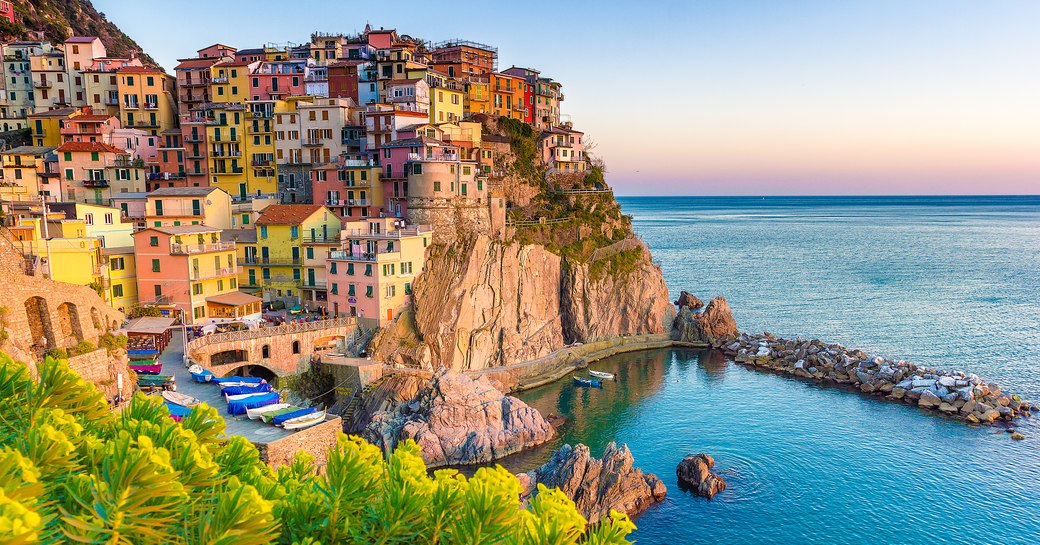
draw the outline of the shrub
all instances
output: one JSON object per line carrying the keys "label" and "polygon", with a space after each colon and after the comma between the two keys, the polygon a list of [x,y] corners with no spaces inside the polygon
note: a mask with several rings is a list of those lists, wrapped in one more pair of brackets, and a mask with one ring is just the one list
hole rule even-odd
{"label": "shrub", "polygon": [[274,470],[260,461],[257,449],[243,437],[225,437],[225,423],[214,408],[199,404],[179,423],[172,421],[161,398],[136,394],[120,414],[112,413],[100,392],[68,368],[67,363],[48,357],[39,367],[39,381],[35,383],[24,366],[0,352],[0,468],[0,542],[182,544],[402,543],[623,544],[634,526],[624,514],[612,513],[610,518],[590,528],[561,491],[543,489],[525,509],[518,502],[520,487],[517,478],[501,467],[479,469],[469,480],[453,470],[439,470],[429,476],[416,444],[408,440],[384,460],[378,447],[340,433],[320,474],[311,456],[299,452],[291,463]]}
{"label": "shrub", "polygon": [[69,356],[68,350],[61,348],[50,349],[46,354],[46,357],[57,359],[67,359]]}
{"label": "shrub", "polygon": [[91,352],[95,350],[95,346],[91,342],[87,341],[81,341],[69,349],[69,354],[73,356],[85,354]]}
{"label": "shrub", "polygon": [[117,349],[126,349],[128,341],[128,337],[125,335],[115,335],[110,333],[106,333],[99,338],[99,346],[110,351]]}

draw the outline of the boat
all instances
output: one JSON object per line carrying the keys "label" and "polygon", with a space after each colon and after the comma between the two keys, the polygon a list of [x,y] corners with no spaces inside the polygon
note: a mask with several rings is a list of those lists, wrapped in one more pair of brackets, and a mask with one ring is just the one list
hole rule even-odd
{"label": "boat", "polygon": [[288,408],[290,405],[286,403],[277,403],[268,405],[255,408],[247,409],[247,415],[250,420],[259,420],[263,414]]}
{"label": "boat", "polygon": [[600,381],[575,376],[573,378],[575,385],[579,386],[588,387],[600,388],[602,385]]}
{"label": "boat", "polygon": [[140,388],[158,388],[176,390],[176,382],[174,377],[170,375],[137,375],[137,383]]}
{"label": "boat", "polygon": [[269,392],[273,389],[268,383],[262,383],[262,384],[235,386],[226,386],[221,389],[221,394],[226,396],[231,395],[247,394],[254,393]]}
{"label": "boat", "polygon": [[262,414],[260,418],[266,423],[269,423],[274,418],[283,414],[289,413],[301,409],[301,407],[290,405],[283,409],[278,410]]}
{"label": "boat", "polygon": [[289,412],[272,417],[269,422],[275,425],[283,425],[286,421],[307,415],[316,412],[315,408],[311,407],[309,408],[298,408],[294,411]]}
{"label": "boat", "polygon": [[214,377],[213,373],[203,368],[199,364],[194,364],[188,369],[196,383],[203,383],[210,382]]}
{"label": "boat", "polygon": [[322,411],[313,413],[285,421],[282,426],[284,429],[293,430],[306,428],[317,424],[325,420],[326,412],[327,411],[323,410]]}
{"label": "boat", "polygon": [[165,405],[168,410],[170,414],[170,418],[180,423],[183,417],[187,416],[190,412],[191,408],[167,402]]}
{"label": "boat", "polygon": [[228,401],[227,408],[229,414],[236,416],[244,415],[248,414],[248,410],[271,405],[276,404],[280,402],[280,395],[276,392],[268,392],[263,394],[236,400]]}
{"label": "boat", "polygon": [[252,397],[264,395],[269,392],[252,392],[254,393],[249,393],[229,395],[225,394],[225,401],[237,401],[245,399]]}
{"label": "boat", "polygon": [[140,375],[158,375],[162,369],[162,364],[155,363],[143,364],[133,364],[133,363],[128,366],[132,371]]}
{"label": "boat", "polygon": [[202,402],[200,400],[191,396],[173,391],[163,391],[162,396],[167,402],[185,407],[192,407]]}
{"label": "boat", "polygon": [[219,384],[236,382],[237,383],[259,384],[266,381],[260,377],[252,377],[230,376],[231,377],[213,378],[212,381]]}
{"label": "boat", "polygon": [[600,371],[590,370],[587,372],[593,377],[606,380],[615,380],[615,375],[611,373],[604,372]]}

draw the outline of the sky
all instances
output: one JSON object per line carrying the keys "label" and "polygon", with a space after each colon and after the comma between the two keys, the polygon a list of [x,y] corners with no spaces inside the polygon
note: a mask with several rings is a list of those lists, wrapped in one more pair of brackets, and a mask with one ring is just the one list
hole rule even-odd
{"label": "sky", "polygon": [[608,181],[624,195],[1040,194],[1040,75],[1036,61],[1040,48],[1040,2],[1033,0],[819,0],[626,1],[519,3],[446,4],[426,1],[367,2],[312,0],[298,2],[184,0],[143,4],[124,0],[94,0],[94,4],[168,70],[198,49],[216,42],[242,48],[268,43],[305,42],[312,31],[355,33],[369,23],[431,41],[459,38],[497,45],[502,69],[515,65],[535,68],[564,85],[563,113],[594,143],[592,153],[606,160]]}

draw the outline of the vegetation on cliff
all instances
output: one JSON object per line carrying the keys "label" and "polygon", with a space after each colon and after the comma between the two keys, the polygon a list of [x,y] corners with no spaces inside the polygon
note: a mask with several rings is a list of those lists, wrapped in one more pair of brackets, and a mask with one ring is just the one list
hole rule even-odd
{"label": "vegetation on cliff", "polygon": [[544,489],[524,508],[519,504],[519,480],[501,467],[480,469],[470,480],[449,469],[428,475],[415,442],[405,442],[385,460],[377,447],[342,434],[330,451],[327,465],[319,473],[310,457],[300,453],[292,463],[275,470],[259,461],[257,449],[242,437],[225,437],[223,420],[213,408],[201,404],[179,423],[172,421],[160,398],[137,395],[120,414],[111,412],[101,393],[58,360],[49,358],[39,367],[39,382],[31,379],[25,366],[0,353],[0,542],[11,544],[39,543],[232,544],[405,543],[622,544],[635,526],[621,513],[589,528],[571,501],[558,490]]}
{"label": "vegetation on cliff", "polygon": [[116,57],[128,57],[133,55],[141,58],[144,63],[155,66],[155,61],[142,51],[141,47],[101,13],[97,11],[89,0],[13,0],[17,20],[14,24],[0,19],[0,35],[23,39],[32,38],[31,32],[42,32],[44,39],[54,42],[61,42],[71,36],[98,36],[106,46],[109,56]]}

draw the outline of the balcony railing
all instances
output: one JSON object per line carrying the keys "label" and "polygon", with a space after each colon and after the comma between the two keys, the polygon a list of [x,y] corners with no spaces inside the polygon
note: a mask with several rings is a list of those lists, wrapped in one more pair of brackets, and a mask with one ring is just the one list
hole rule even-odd
{"label": "balcony railing", "polygon": [[242,174],[243,170],[240,166],[239,168],[235,168],[224,170],[211,170],[210,172],[215,175],[229,175]]}
{"label": "balcony railing", "polygon": [[400,252],[395,251],[363,252],[355,253],[344,251],[334,251],[330,253],[329,258],[334,260],[372,262],[401,260]]}
{"label": "balcony railing", "polygon": [[172,244],[170,252],[173,255],[185,255],[205,253],[220,251],[231,251],[235,250],[235,242],[217,242],[219,243],[199,244]]}
{"label": "balcony railing", "polygon": [[341,240],[338,235],[317,235],[315,236],[306,236],[302,237],[304,244],[322,244],[329,243],[338,244]]}
{"label": "balcony railing", "polygon": [[143,108],[146,110],[157,110],[158,108],[158,103],[147,102],[143,104]]}
{"label": "balcony railing", "polygon": [[256,266],[267,265],[286,266],[301,265],[303,261],[299,258],[276,258],[256,256],[254,257],[238,258],[238,265],[249,265]]}
{"label": "balcony railing", "polygon": [[42,81],[34,81],[33,85],[37,88],[47,89],[52,87],[52,83],[48,81],[44,80],[40,80]]}
{"label": "balcony railing", "polygon": [[358,238],[371,239],[400,239],[406,237],[410,237],[432,232],[432,227],[428,225],[421,225],[409,227],[399,228],[391,231],[379,233],[374,233],[368,230],[352,229],[341,231],[341,238],[345,240]]}
{"label": "balcony railing", "polygon": [[103,180],[83,180],[82,183],[83,187],[88,188],[105,188],[109,187],[109,181],[101,179]]}
{"label": "balcony railing", "polygon": [[225,267],[210,271],[192,270],[191,280],[204,280],[234,276],[238,274],[237,268],[233,267]]}
{"label": "balcony railing", "polygon": [[323,140],[319,138],[308,138],[302,140],[302,146],[319,146],[323,145]]}
{"label": "balcony railing", "polygon": [[228,83],[229,79],[226,77],[215,77],[211,79],[211,83],[217,84],[221,84]]}
{"label": "balcony railing", "polygon": [[204,136],[195,134],[189,134],[184,137],[184,141],[188,143],[200,143],[205,141]]}
{"label": "balcony railing", "polygon": [[371,206],[371,199],[328,199],[323,203],[327,206]]}
{"label": "balcony railing", "polygon": [[327,289],[327,282],[312,282],[308,280],[303,280],[299,286],[306,289],[312,289],[323,290]]}
{"label": "balcony railing", "polygon": [[422,161],[426,160],[439,161],[459,161],[458,154],[452,153],[436,153],[430,154],[408,153],[408,161]]}

